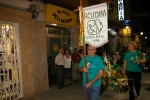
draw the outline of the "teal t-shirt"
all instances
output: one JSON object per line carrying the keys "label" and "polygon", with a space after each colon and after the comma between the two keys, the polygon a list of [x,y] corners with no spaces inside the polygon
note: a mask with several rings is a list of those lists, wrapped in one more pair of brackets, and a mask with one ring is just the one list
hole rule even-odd
{"label": "teal t-shirt", "polygon": [[[89,62],[90,65],[88,71],[88,80],[89,82],[93,80],[98,74],[100,70],[104,70],[104,65],[101,57],[100,57],[96,55],[92,57],[91,57],[87,55],[86,58],[86,63],[88,64]],[[84,58],[83,56],[79,64],[80,69],[81,68],[84,68],[85,67],[84,64]],[[91,85],[93,86],[100,86],[101,84],[101,79],[98,80]],[[83,72],[83,86],[87,85],[86,84],[86,74],[87,73]]]}
{"label": "teal t-shirt", "polygon": [[127,62],[126,70],[128,71],[135,72],[140,72],[143,70],[138,66],[140,65],[136,62],[134,62],[138,59],[139,55],[141,55],[142,52],[140,51],[135,50],[135,52],[132,52],[128,51],[125,55],[124,60],[128,61]]}

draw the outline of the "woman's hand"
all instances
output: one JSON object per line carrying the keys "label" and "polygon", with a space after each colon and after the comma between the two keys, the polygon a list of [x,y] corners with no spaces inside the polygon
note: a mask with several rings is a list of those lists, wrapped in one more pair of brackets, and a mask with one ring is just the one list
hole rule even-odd
{"label": "woman's hand", "polygon": [[137,60],[134,62],[139,63],[140,63],[140,60]]}
{"label": "woman's hand", "polygon": [[125,75],[125,70],[120,68],[120,70],[121,70],[123,75]]}

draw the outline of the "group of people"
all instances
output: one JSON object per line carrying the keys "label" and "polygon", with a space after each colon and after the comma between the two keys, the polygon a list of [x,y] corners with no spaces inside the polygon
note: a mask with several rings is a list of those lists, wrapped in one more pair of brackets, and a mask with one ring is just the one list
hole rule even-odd
{"label": "group of people", "polygon": [[82,78],[81,73],[79,73],[78,69],[78,65],[83,55],[83,49],[80,49],[78,53],[78,49],[76,48],[75,48],[73,53],[71,56],[69,50],[65,50],[62,48],[59,49],[59,54],[56,56],[55,61],[55,66],[57,70],[57,77],[58,85],[58,89],[60,89],[65,86],[71,85],[71,78],[73,78],[74,82],[75,82]]}
{"label": "group of people", "polygon": [[[72,56],[72,57],[67,55],[69,55],[69,52],[66,52],[65,55],[66,58],[64,60],[63,52],[64,54],[64,50],[62,49],[60,49],[60,53],[56,56],[55,62],[57,67],[57,69],[60,69],[60,71],[58,70],[58,88],[61,88],[62,86],[63,77],[62,79],[63,64],[65,67],[67,62],[68,63],[67,67],[71,65],[71,59],[73,62],[73,77],[75,82],[77,79],[77,74],[76,74],[78,71],[82,73],[84,95],[85,95],[86,100],[98,100],[99,98],[101,82],[101,79],[103,75],[103,73],[105,69],[102,58],[100,56],[96,55],[96,48],[92,46],[88,45],[90,46],[87,46],[87,53],[86,57],[81,57],[81,56],[77,54],[77,48],[74,49],[74,52]],[[129,100],[135,100],[136,97],[139,98],[140,98],[140,92],[142,73],[141,75],[142,70],[140,67],[140,63],[145,63],[146,61],[146,59],[144,55],[142,55],[142,52],[138,50],[137,49],[137,43],[133,41],[130,41],[128,45],[128,50],[124,55],[123,61],[123,65],[122,74],[126,74],[128,78],[129,92]],[[65,61],[69,56],[70,60],[68,61],[69,62]],[[135,96],[134,89],[135,86],[136,94],[137,96]],[[66,79],[65,83],[69,82]],[[71,68],[70,66],[69,68]]]}

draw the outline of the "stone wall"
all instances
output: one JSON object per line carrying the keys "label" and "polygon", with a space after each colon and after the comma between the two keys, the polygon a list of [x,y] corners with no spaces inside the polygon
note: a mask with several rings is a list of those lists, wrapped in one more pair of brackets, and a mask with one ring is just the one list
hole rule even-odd
{"label": "stone wall", "polygon": [[40,21],[34,20],[31,17],[31,13],[23,11],[6,8],[0,6],[0,21],[4,21],[9,22],[19,23],[19,30],[20,44],[21,60],[22,72],[23,90],[24,97],[32,96],[41,92],[47,91],[49,89],[48,82],[47,60],[46,47],[45,25],[45,23]]}

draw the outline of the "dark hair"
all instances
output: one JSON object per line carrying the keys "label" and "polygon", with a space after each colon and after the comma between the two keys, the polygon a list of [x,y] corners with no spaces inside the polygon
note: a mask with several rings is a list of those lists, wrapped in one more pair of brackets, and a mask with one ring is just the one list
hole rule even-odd
{"label": "dark hair", "polygon": [[82,49],[80,49],[79,52],[80,53],[84,50]]}
{"label": "dark hair", "polygon": [[78,48],[74,48],[74,52],[76,49]]}
{"label": "dark hair", "polygon": [[67,50],[69,53],[70,56],[70,50],[68,49],[66,49],[64,54],[65,56]]}

